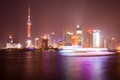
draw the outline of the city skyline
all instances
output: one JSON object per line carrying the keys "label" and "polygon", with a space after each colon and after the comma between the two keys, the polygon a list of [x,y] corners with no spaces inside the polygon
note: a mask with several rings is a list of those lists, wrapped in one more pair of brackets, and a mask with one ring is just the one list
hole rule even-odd
{"label": "city skyline", "polygon": [[28,5],[30,5],[31,9],[31,20],[32,24],[31,29],[31,34],[32,38],[39,37],[43,34],[48,34],[54,32],[61,37],[62,37],[62,32],[64,28],[70,28],[68,29],[73,30],[75,29],[77,24],[83,24],[81,25],[85,28],[83,29],[97,29],[101,30],[104,35],[109,36],[115,36],[119,37],[119,29],[120,22],[119,24],[120,18],[120,10],[119,1],[114,1],[110,0],[109,2],[105,0],[106,1],[101,1],[97,0],[92,2],[93,1],[83,0],[78,0],[74,1],[70,0],[60,0],[56,1],[56,0],[51,1],[47,0],[45,1],[41,0],[35,1],[31,0],[27,1],[22,0],[22,1],[14,1],[5,0],[7,1],[2,1],[0,6],[1,12],[0,18],[1,16],[0,22],[1,26],[0,33],[0,42],[3,43],[7,42],[8,36],[11,35],[15,38],[15,41],[20,42],[25,42],[26,38],[27,18]]}

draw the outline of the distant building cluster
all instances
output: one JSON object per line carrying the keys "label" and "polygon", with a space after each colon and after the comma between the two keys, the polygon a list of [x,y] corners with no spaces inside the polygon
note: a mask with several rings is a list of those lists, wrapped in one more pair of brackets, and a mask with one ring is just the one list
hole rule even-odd
{"label": "distant building cluster", "polygon": [[77,25],[76,30],[75,32],[69,32],[68,30],[64,31],[63,42],[64,40],[64,45],[67,46],[71,45],[74,46],[78,46],[88,48],[107,48],[111,50],[112,50],[116,49],[119,45],[120,43],[119,39],[118,39],[114,37],[104,37],[101,35],[101,31],[96,29],[90,29],[83,31],[82,26]]}
{"label": "distant building cluster", "polygon": [[14,43],[13,38],[12,36],[9,36],[8,42],[6,44],[6,48],[22,48],[22,45],[19,43]]}
{"label": "distant building cluster", "polygon": [[[56,35],[53,31],[51,34],[40,36],[42,37],[36,38],[35,39],[33,42],[31,39],[31,27],[30,12],[30,7],[28,7],[28,14],[27,29],[27,39],[25,43],[25,45],[21,45],[20,43],[14,43],[13,38],[12,36],[9,36],[9,40],[6,45],[6,48],[37,48],[35,49],[44,48],[44,49],[51,48],[60,48],[62,46],[76,46],[90,48],[108,48],[112,50],[116,48],[119,44],[119,40],[114,38],[110,38],[102,37],[101,35],[101,31],[99,30],[90,29],[85,31],[83,31],[82,26],[77,25],[76,27],[76,31],[75,32],[71,32],[67,30],[66,29],[63,33],[63,39],[58,41],[59,40],[55,39],[55,35]],[[33,43],[34,42],[34,45]]]}
{"label": "distant building cluster", "polygon": [[65,46],[66,45],[80,46],[83,47],[96,48],[100,48],[101,46],[101,34],[100,30],[88,30],[86,31],[86,35],[84,34],[83,33],[82,27],[78,25],[77,25],[75,34],[71,32],[66,31],[64,35]]}

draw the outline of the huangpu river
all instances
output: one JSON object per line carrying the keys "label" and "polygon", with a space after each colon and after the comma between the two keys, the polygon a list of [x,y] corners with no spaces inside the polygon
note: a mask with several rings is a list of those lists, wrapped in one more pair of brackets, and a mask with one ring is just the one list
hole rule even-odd
{"label": "huangpu river", "polygon": [[58,52],[42,52],[42,53],[38,51],[1,51],[0,54],[0,80],[120,80],[120,55],[99,56],[69,56],[59,55],[62,53]]}

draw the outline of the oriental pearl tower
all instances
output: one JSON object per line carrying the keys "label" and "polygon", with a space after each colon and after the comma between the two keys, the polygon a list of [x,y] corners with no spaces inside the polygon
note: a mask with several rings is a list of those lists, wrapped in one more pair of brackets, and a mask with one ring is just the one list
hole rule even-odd
{"label": "oriental pearl tower", "polygon": [[31,27],[30,14],[30,7],[28,7],[28,15],[27,28],[27,38],[30,39],[31,37]]}
{"label": "oriental pearl tower", "polygon": [[31,27],[30,14],[30,7],[28,7],[28,15],[27,28],[27,39],[26,44],[26,48],[33,48],[31,37]]}

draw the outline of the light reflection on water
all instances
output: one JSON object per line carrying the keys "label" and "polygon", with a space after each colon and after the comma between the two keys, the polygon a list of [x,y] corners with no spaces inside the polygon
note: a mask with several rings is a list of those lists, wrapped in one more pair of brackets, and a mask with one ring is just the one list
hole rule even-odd
{"label": "light reflection on water", "polygon": [[95,57],[67,57],[67,58],[66,60],[62,60],[62,66],[64,70],[63,69],[65,76],[65,80],[103,80],[105,74],[104,73],[104,66],[105,66],[104,64],[106,63],[107,57],[99,57],[101,58]]}
{"label": "light reflection on water", "polygon": [[87,57],[83,56],[67,56],[62,55],[62,57],[65,57],[61,59],[61,61],[64,73],[65,80],[114,80],[112,79],[116,80],[120,80],[120,77],[118,77],[120,74],[120,57],[119,55],[103,56],[85,56]]}
{"label": "light reflection on water", "polygon": [[24,79],[27,80],[34,80],[38,79],[47,80],[53,80],[57,77],[53,77],[57,75],[55,74],[56,72],[56,63],[55,65],[56,61],[56,57],[55,56],[56,54],[41,53],[35,53],[27,52],[26,55],[26,60],[24,65],[25,67]]}
{"label": "light reflection on water", "polygon": [[31,52],[9,52],[5,53],[0,53],[0,69],[3,79],[0,80],[6,80],[10,79],[15,80],[15,79],[20,80],[113,80],[112,78],[116,78],[114,80],[119,80],[120,78],[119,73],[120,75],[120,56],[99,56],[81,57],[63,56],[58,54],[60,53],[49,53]]}
{"label": "light reflection on water", "polygon": [[104,72],[104,68],[108,57],[67,57],[67,60],[62,60],[62,65],[64,69],[65,76],[65,80],[89,80],[87,79],[92,80],[102,80],[106,77],[103,76],[105,76]]}

